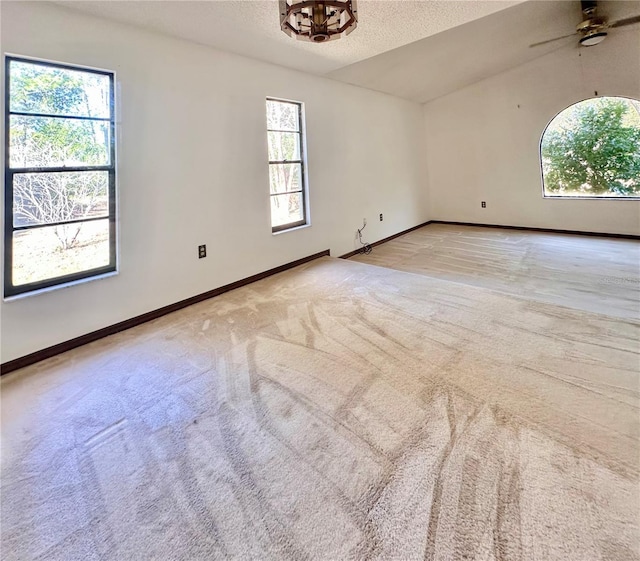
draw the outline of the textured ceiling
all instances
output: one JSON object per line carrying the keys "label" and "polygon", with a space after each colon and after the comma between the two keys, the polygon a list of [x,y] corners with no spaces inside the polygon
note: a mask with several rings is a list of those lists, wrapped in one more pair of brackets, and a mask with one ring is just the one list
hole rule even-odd
{"label": "textured ceiling", "polygon": [[400,0],[388,1],[358,0],[359,21],[357,29],[345,38],[322,45],[291,39],[280,30],[278,0],[141,1],[87,0],[56,2],[72,9],[139,26],[239,54],[320,75],[410,43],[517,4],[523,0],[424,0],[420,1]]}
{"label": "textured ceiling", "polygon": [[[279,28],[277,0],[213,0],[196,2],[187,0],[159,1],[80,0],[56,2],[72,9],[131,24],[232,52],[420,102],[425,102],[559,49],[578,49],[577,36],[531,49],[528,44],[571,33],[582,18],[579,0],[386,0],[358,0],[359,23],[357,29],[347,37],[325,44],[314,44],[289,38]],[[599,13],[614,20],[640,14],[640,0],[615,1],[600,0]],[[638,34],[640,43],[640,25],[610,30],[610,42],[619,34]]]}
{"label": "textured ceiling", "polygon": [[[591,56],[598,46],[587,48],[578,46],[578,35],[530,49],[529,44],[570,34],[583,18],[579,1],[559,1],[529,1],[491,15],[448,30],[329,73],[328,77],[423,103],[459,89],[559,49],[587,50]],[[608,17],[612,21],[640,14],[640,0],[613,1],[601,0],[598,7],[599,15]],[[614,41],[617,35],[638,34],[637,47],[640,52],[640,24],[609,30],[608,42]],[[640,67],[629,68],[630,72],[640,72]]]}

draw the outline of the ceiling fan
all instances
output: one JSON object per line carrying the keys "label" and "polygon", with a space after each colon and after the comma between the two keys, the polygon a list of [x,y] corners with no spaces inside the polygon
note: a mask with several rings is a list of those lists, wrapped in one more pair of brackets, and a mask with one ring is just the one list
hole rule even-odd
{"label": "ceiling fan", "polygon": [[583,46],[592,46],[601,42],[606,38],[608,29],[621,27],[640,23],[640,14],[635,16],[630,17],[611,22],[608,21],[606,17],[602,17],[597,14],[597,0],[581,0],[581,6],[584,19],[576,27],[576,31],[570,34],[539,42],[530,45],[530,47],[534,47],[570,37],[576,34],[580,36],[579,43]]}

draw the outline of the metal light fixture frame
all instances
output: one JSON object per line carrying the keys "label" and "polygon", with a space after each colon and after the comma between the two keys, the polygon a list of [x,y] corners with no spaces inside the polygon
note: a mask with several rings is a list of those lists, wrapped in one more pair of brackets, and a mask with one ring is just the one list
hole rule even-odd
{"label": "metal light fixture frame", "polygon": [[325,42],[337,39],[352,32],[357,27],[357,0],[279,0],[281,29],[288,35],[297,39],[318,43]]}
{"label": "metal light fixture frame", "polygon": [[595,7],[590,11],[582,12],[590,17],[577,25],[575,30],[582,35],[579,42],[582,46],[591,46],[601,43],[607,36],[607,21],[595,15]]}

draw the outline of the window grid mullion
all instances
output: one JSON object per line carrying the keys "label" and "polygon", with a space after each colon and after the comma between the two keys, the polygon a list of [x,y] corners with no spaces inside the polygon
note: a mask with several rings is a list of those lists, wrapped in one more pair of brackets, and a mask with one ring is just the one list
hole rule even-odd
{"label": "window grid mullion", "polygon": [[14,226],[13,228],[14,232],[19,231],[23,231],[33,229],[37,229],[47,227],[59,226],[80,223],[95,221],[100,220],[106,220],[110,218],[109,213],[104,215],[95,217],[88,217],[84,218],[65,221],[53,222],[49,223],[35,224],[23,226]]}
{"label": "window grid mullion", "polygon": [[75,172],[83,172],[106,171],[108,172],[115,171],[115,166],[110,164],[111,165],[91,166],[66,166],[44,167],[40,166],[21,168],[14,168],[8,167],[7,172],[13,175],[20,174],[54,173]]}
{"label": "window grid mullion", "polygon": [[43,113],[36,113],[17,111],[11,111],[10,109],[9,114],[11,116],[20,116],[27,117],[44,118],[67,119],[83,120],[88,121],[111,122],[113,118],[109,117],[94,117],[90,116],[70,115],[53,114]]}
{"label": "window grid mullion", "polygon": [[297,130],[292,130],[272,129],[267,129],[267,132],[286,133],[292,133],[300,135],[301,133],[301,131]]}
{"label": "window grid mullion", "polygon": [[301,189],[299,190],[287,191],[283,192],[271,193],[270,194],[271,197],[288,194],[302,193],[303,190]]}

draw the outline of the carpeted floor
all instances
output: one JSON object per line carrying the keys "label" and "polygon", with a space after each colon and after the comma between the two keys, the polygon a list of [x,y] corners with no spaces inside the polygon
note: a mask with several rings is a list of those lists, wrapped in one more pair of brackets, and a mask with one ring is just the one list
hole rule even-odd
{"label": "carpeted floor", "polygon": [[541,232],[442,224],[430,224],[375,248],[370,255],[355,255],[352,260],[438,278],[497,290],[503,293],[619,317],[640,319],[640,244],[637,240],[560,234]]}
{"label": "carpeted floor", "polygon": [[172,560],[191,559],[358,560],[627,561],[639,559],[639,401],[640,322],[505,295],[495,291],[333,258],[323,258],[4,377],[2,387],[2,560]]}

